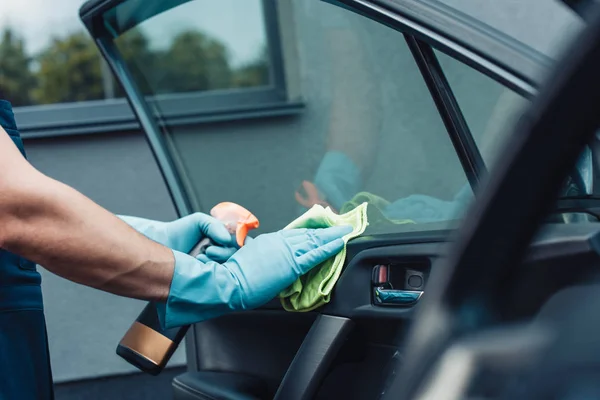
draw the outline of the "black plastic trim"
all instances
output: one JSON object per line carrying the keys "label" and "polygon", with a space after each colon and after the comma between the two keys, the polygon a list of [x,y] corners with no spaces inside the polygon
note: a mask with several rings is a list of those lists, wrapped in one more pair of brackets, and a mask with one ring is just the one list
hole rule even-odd
{"label": "black plastic trim", "polygon": [[586,20],[590,17],[589,12],[595,4],[595,0],[563,0],[561,1],[579,15],[582,19]]}
{"label": "black plastic trim", "polygon": [[324,314],[339,316],[352,319],[387,319],[404,320],[412,317],[414,310],[418,308],[418,304],[413,307],[378,307],[373,305],[371,280],[373,267],[380,264],[396,266],[401,265],[431,265],[436,259],[444,254],[445,244],[441,242],[417,243],[406,242],[401,244],[397,242],[393,245],[380,247],[375,247],[358,252],[348,261],[343,273],[336,285],[335,290],[332,295],[333,301],[321,310]]}
{"label": "black plastic trim", "polygon": [[600,198],[563,198],[558,201],[557,207],[554,213],[581,213],[588,214],[600,220]]}
{"label": "black plastic trim", "polygon": [[79,10],[79,15],[82,20],[87,24],[87,22],[92,20],[93,18],[127,0],[89,0],[82,4]]}
{"label": "black plastic trim", "polygon": [[434,52],[430,46],[406,34],[405,38],[439,112],[470,184],[475,192],[486,171],[485,164],[456,99]]}
{"label": "black plastic trim", "polygon": [[327,373],[335,358],[352,329],[353,323],[350,319],[326,315],[319,315],[307,335],[286,373],[274,398],[276,400],[305,400],[314,398]]}

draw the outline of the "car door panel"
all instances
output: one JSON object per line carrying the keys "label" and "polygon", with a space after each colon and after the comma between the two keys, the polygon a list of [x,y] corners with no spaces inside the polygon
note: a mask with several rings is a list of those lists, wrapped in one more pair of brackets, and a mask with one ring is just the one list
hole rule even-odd
{"label": "car door panel", "polygon": [[[325,385],[321,396],[328,396],[329,390],[347,380],[349,374],[364,374],[377,375],[374,371],[381,371],[382,366],[387,365],[396,353],[397,347],[393,344],[406,327],[403,321],[408,322],[412,314],[412,307],[377,307],[373,305],[371,280],[374,266],[385,263],[399,269],[404,265],[419,268],[424,265],[428,268],[431,260],[440,255],[440,241],[446,237],[447,231],[435,236],[428,234],[431,243],[410,243],[424,238],[421,234],[405,237],[406,245],[397,244],[380,247],[377,240],[360,239],[348,246],[349,255],[346,267],[335,289],[330,303],[317,312],[297,313],[283,311],[278,301],[274,301],[259,310],[236,314],[200,323],[195,326],[195,345],[198,356],[198,371],[223,371],[257,378],[267,384],[270,395],[278,394],[279,398],[311,398]],[[367,390],[374,390],[381,382],[376,378],[359,391],[349,396],[353,398]],[[310,392],[311,396],[303,397]]]}
{"label": "car door panel", "polygon": [[431,264],[438,256],[441,246],[437,243],[421,243],[405,245],[399,244],[391,246],[371,248],[360,252],[350,259],[344,273],[336,285],[334,300],[323,308],[323,313],[350,318],[376,318],[409,319],[412,307],[394,306],[374,306],[372,277],[374,268],[379,265],[389,265],[389,274],[393,283],[393,287],[397,289],[412,290],[405,282],[406,270],[416,270],[424,274],[425,286]]}
{"label": "car door panel", "polygon": [[[235,314],[202,323],[196,326],[196,346],[199,357],[198,364],[199,370],[233,372],[257,377],[268,383],[270,390],[274,392],[316,318],[317,313],[290,314],[282,310],[258,310],[245,313]],[[268,350],[264,345],[268,342]]]}
{"label": "car door panel", "polygon": [[[437,254],[438,244],[420,244],[404,246],[400,245],[369,249],[362,251],[352,258],[335,288],[331,303],[318,312],[296,313],[283,311],[278,301],[273,301],[259,310],[236,314],[201,323],[196,326],[196,346],[200,356],[199,369],[204,370],[228,371],[259,376],[278,385],[283,375],[318,315],[322,315],[362,321],[355,323],[355,328],[368,333],[383,344],[391,345],[396,333],[399,320],[409,319],[411,307],[401,308],[379,308],[372,305],[372,287],[371,280],[373,267],[383,262],[394,264],[406,263],[422,265],[423,260],[429,260]],[[380,322],[382,328],[370,329],[377,327]],[[265,352],[266,342],[269,347]]]}
{"label": "car door panel", "polygon": [[[275,310],[263,310],[225,317],[199,324],[196,328],[198,353],[202,354],[199,371],[224,371],[256,377],[268,384],[270,397],[277,393],[281,398],[329,398],[337,396],[354,399],[373,398],[384,385],[386,374],[405,350],[397,345],[405,333],[417,307],[378,307],[374,305],[371,282],[374,265],[385,264],[396,266],[435,266],[435,260],[445,256],[446,242],[440,242],[448,236],[439,235],[439,242],[372,247],[355,252],[349,259],[329,304],[317,313],[291,313]],[[506,319],[531,318],[553,301],[554,295],[567,288],[589,283],[600,265],[600,256],[594,246],[599,237],[597,228],[591,225],[558,225],[547,227],[532,245],[527,261],[524,265],[521,284],[514,293],[514,299],[506,303]],[[543,285],[533,286],[540,276],[553,277]],[[521,300],[521,291],[527,291],[527,302]]]}

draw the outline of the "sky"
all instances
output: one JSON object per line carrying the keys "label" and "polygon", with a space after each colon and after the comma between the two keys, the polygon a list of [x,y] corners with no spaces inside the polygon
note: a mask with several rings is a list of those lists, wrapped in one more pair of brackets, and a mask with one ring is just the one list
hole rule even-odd
{"label": "sky", "polygon": [[[225,42],[230,49],[233,65],[253,60],[265,41],[260,0],[195,0],[145,23],[147,27],[145,30],[154,46],[163,47],[175,35],[180,31],[192,27],[202,29]],[[7,26],[17,27],[20,35],[25,38],[28,52],[33,55],[43,49],[53,35],[63,36],[71,32],[83,29],[78,14],[78,9],[85,0],[0,0],[0,30]]]}

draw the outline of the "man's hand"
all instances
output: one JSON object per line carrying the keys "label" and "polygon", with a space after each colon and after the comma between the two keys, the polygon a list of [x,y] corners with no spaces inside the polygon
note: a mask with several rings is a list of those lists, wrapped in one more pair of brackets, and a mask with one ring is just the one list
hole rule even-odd
{"label": "man's hand", "polygon": [[159,304],[157,309],[163,327],[170,328],[195,323],[231,312],[253,309],[265,304],[294,282],[299,277],[326,260],[340,252],[344,246],[343,237],[353,231],[352,227],[345,226],[322,229],[292,229],[261,235],[249,242],[224,263],[209,262],[203,263],[186,254],[175,251],[176,266],[170,293],[166,303]]}
{"label": "man's hand", "polygon": [[195,213],[171,222],[164,222],[129,216],[118,216],[124,221],[139,232],[151,239],[165,246],[177,251],[184,253],[189,253],[196,244],[205,237],[209,238],[219,246],[210,246],[207,250],[207,255],[200,255],[199,259],[206,261],[224,262],[237,250],[237,246],[223,223],[209,215],[201,213]]}

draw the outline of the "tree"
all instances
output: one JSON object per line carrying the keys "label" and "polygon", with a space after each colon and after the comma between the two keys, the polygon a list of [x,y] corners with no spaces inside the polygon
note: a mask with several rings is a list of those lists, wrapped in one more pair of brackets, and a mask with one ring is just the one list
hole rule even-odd
{"label": "tree", "polygon": [[[157,54],[150,50],[148,40],[140,29],[134,28],[116,39],[116,45],[131,74],[133,79],[138,86],[141,92],[145,95],[150,95],[154,93],[154,83],[161,80],[160,76],[165,74],[157,66]],[[118,97],[124,97],[125,94],[120,85],[116,92]]]}
{"label": "tree", "polygon": [[[132,77],[144,95],[176,93],[211,90],[231,87],[231,71],[229,65],[226,46],[217,40],[197,30],[184,31],[176,36],[166,50],[154,50],[150,48],[148,40],[141,31],[134,29],[117,38],[116,44],[131,73]],[[122,94],[122,90],[118,89],[117,93]]]}
{"label": "tree", "polygon": [[32,101],[31,97],[32,91],[36,84],[35,78],[30,69],[31,59],[26,55],[24,40],[17,36],[11,28],[5,28],[2,34],[2,40],[0,43],[0,91],[5,99],[9,100],[15,106],[31,105]]}
{"label": "tree", "polygon": [[35,97],[38,103],[50,103],[71,102],[102,99],[104,95],[100,55],[92,40],[83,32],[76,32],[64,38],[54,38],[51,44],[39,57],[39,70],[37,74],[39,85],[35,92]]}
{"label": "tree", "polygon": [[250,87],[263,86],[268,84],[270,79],[269,54],[266,45],[261,51],[258,57],[253,61],[245,65],[240,67],[233,72],[232,87]]}
{"label": "tree", "polygon": [[165,72],[159,84],[159,92],[167,93],[201,91],[227,88],[231,87],[232,72],[229,63],[227,48],[224,44],[200,31],[186,31],[175,37],[169,49],[160,58],[159,68]]}

